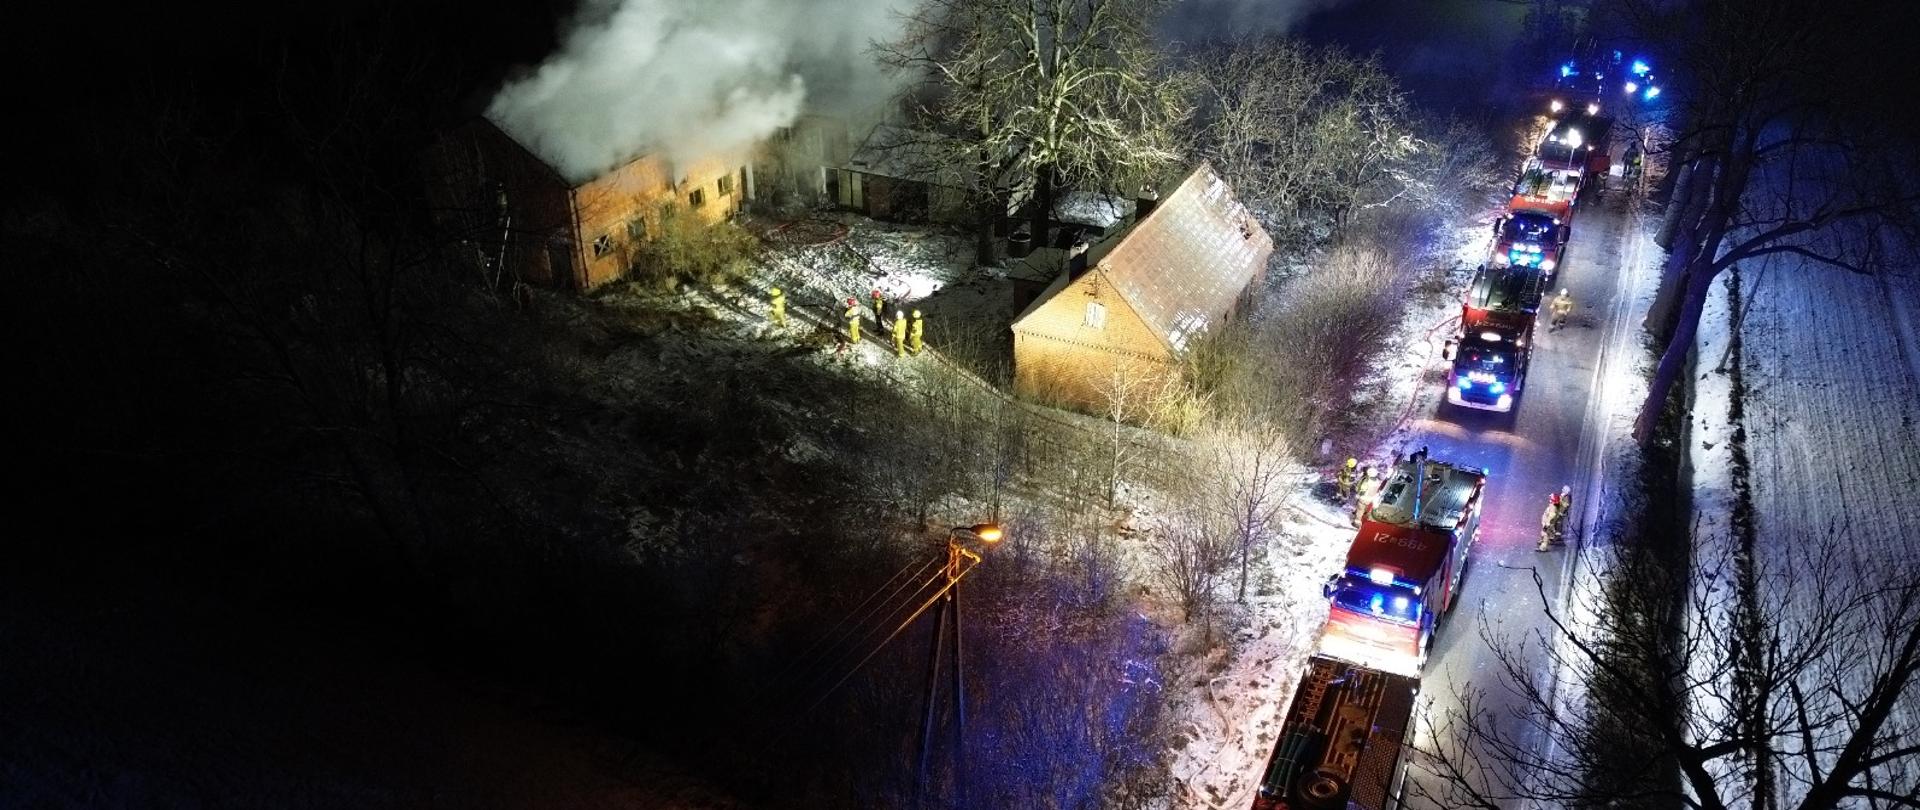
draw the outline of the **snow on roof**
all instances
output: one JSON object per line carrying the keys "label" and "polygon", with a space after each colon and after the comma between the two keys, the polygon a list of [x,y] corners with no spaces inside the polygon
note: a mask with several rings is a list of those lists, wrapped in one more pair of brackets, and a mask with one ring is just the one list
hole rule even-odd
{"label": "snow on roof", "polygon": [[[1412,525],[1417,512],[1419,523],[1426,526],[1449,530],[1455,527],[1463,515],[1466,507],[1484,477],[1480,471],[1429,460],[1422,466],[1409,459],[1394,465],[1382,489],[1380,500],[1370,513],[1373,520],[1398,525]],[[1425,482],[1416,482],[1416,475],[1419,468],[1424,468]]]}
{"label": "snow on roof", "polygon": [[[1274,247],[1271,239],[1232,193],[1227,183],[1203,163],[1181,181],[1144,219],[1091,249],[1087,266],[1098,269],[1150,326],[1176,353],[1226,314],[1266,262]],[[1021,318],[1066,285],[1057,282]]]}
{"label": "snow on roof", "polygon": [[878,124],[852,154],[846,168],[863,173],[956,188],[969,188],[973,185],[968,172],[961,171],[952,164],[943,148],[944,137],[936,133],[914,130],[890,124]]}
{"label": "snow on roof", "polygon": [[1082,191],[1071,191],[1055,203],[1054,218],[1059,222],[1092,226],[1103,229],[1110,228],[1121,222],[1125,215],[1131,212],[1133,202],[1122,196]]}

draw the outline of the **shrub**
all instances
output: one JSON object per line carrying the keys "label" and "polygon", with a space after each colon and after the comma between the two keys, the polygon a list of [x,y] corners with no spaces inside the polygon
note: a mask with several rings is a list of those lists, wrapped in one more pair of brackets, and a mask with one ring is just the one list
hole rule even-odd
{"label": "shrub", "polygon": [[731,222],[705,223],[695,216],[669,215],[660,220],[661,234],[639,246],[635,253],[632,274],[635,279],[669,289],[688,283],[710,286],[722,286],[743,277],[760,248],[759,238]]}

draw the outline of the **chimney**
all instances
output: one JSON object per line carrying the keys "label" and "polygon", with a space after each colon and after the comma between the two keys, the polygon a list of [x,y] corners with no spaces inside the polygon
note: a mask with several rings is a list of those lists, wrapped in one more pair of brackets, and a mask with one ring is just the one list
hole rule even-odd
{"label": "chimney", "polygon": [[1066,270],[1070,278],[1079,275],[1086,269],[1089,250],[1089,244],[1083,239],[1075,242],[1066,255]]}
{"label": "chimney", "polygon": [[1060,278],[1063,282],[1070,281],[1084,271],[1087,265],[1088,245],[1083,239],[1075,242],[1063,256],[1060,263]]}
{"label": "chimney", "polygon": [[1138,222],[1146,218],[1154,209],[1157,205],[1159,198],[1157,191],[1151,188],[1144,188],[1136,197],[1135,202],[1134,221]]}

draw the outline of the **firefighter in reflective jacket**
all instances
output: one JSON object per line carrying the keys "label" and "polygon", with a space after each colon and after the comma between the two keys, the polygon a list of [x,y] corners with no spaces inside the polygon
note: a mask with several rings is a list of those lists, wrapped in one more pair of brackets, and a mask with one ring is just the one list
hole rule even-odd
{"label": "firefighter in reflective jacket", "polygon": [[783,328],[786,324],[785,306],[786,302],[784,293],[781,288],[775,287],[769,290],[768,317],[770,325]]}
{"label": "firefighter in reflective jacket", "polygon": [[871,290],[871,305],[876,324],[876,328],[884,324],[885,300],[880,290],[876,289]]}
{"label": "firefighter in reflective jacket", "polygon": [[1563,487],[1561,491],[1550,494],[1549,502],[1542,515],[1540,540],[1536,550],[1543,552],[1549,550],[1550,544],[1563,542],[1566,521],[1571,508],[1570,487]]}
{"label": "firefighter in reflective jacket", "polygon": [[891,327],[894,349],[897,357],[904,357],[906,353],[905,345],[908,329],[908,324],[904,312],[896,311]]}
{"label": "firefighter in reflective jacket", "polygon": [[1352,525],[1358,527],[1366,514],[1377,501],[1384,483],[1379,471],[1372,466],[1364,467],[1357,486],[1351,521]]}
{"label": "firefighter in reflective jacket", "polygon": [[1550,304],[1551,320],[1550,329],[1557,329],[1565,325],[1574,305],[1567,288],[1562,288],[1558,295],[1554,297]]}
{"label": "firefighter in reflective jacket", "polygon": [[860,343],[860,324],[862,316],[861,309],[856,299],[849,297],[847,301],[845,316],[847,324],[847,338],[849,343],[856,344]]}
{"label": "firefighter in reflective jacket", "polygon": [[924,324],[922,318],[922,312],[917,309],[912,311],[912,318],[910,326],[909,343],[909,348],[912,354],[918,355],[923,349]]}
{"label": "firefighter in reflective jacket", "polygon": [[1337,497],[1342,504],[1346,504],[1353,495],[1357,472],[1357,459],[1350,457],[1336,473],[1335,480]]}

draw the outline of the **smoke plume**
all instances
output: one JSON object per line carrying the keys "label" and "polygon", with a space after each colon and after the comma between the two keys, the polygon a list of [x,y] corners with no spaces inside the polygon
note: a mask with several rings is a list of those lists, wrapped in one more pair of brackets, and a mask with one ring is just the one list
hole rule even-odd
{"label": "smoke plume", "polygon": [[883,102],[893,88],[869,55],[869,43],[895,36],[897,0],[586,0],[558,51],[532,72],[507,83],[491,102],[487,116],[575,182],[586,180],[643,153],[659,153],[678,164],[712,156],[739,157],[756,141],[791,123],[803,108],[842,113]]}

